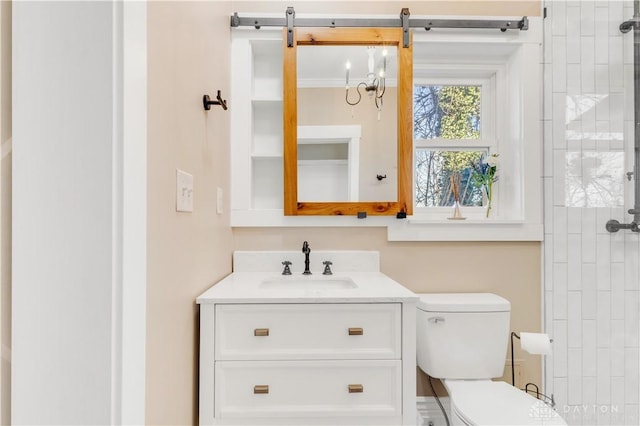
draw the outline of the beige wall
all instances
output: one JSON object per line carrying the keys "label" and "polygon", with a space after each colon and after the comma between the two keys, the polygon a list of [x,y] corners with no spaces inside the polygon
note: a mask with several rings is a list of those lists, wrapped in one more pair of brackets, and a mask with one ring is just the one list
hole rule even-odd
{"label": "beige wall", "polygon": [[542,3],[538,0],[500,0],[494,1],[472,0],[445,0],[407,1],[396,0],[352,1],[333,0],[319,1],[242,1],[233,1],[233,11],[242,12],[264,12],[275,13],[282,12],[283,16],[288,5],[294,7],[297,13],[365,14],[399,14],[401,8],[409,8],[411,15],[455,15],[470,16],[474,15],[483,16],[540,16]]}
{"label": "beige wall", "polygon": [[10,1],[1,1],[0,6],[0,140],[2,156],[0,160],[0,349],[0,424],[10,424],[11,414],[10,408],[11,364],[10,352],[11,346],[11,213],[12,157],[10,146],[12,133],[11,118],[11,28],[11,11],[12,5]]}
{"label": "beige wall", "polygon": [[2,1],[0,4],[0,50],[1,54],[0,61],[0,104],[1,118],[0,125],[0,142],[4,142],[11,137],[11,64],[11,49],[12,35],[11,16],[12,6],[11,1]]}
{"label": "beige wall", "polygon": [[[148,242],[146,424],[193,424],[197,422],[198,311],[194,298],[231,271],[232,239],[228,216],[229,170],[229,112],[217,106],[205,113],[201,99],[205,93],[215,96],[217,90],[222,90],[223,97],[229,97],[230,78],[229,73],[230,32],[228,22],[231,11],[227,2],[148,2]],[[194,175],[194,213],[176,213],[175,208],[176,167]],[[216,215],[216,187],[221,187],[225,193],[224,215]],[[230,108],[233,108],[233,99],[228,99]]]}
{"label": "beige wall", "polygon": [[[382,271],[415,291],[494,291],[512,301],[512,330],[540,330],[540,243],[391,243],[386,240],[386,230],[377,228],[337,229],[306,228],[280,229],[230,229],[228,225],[229,155],[229,113],[215,107],[208,113],[203,112],[200,99],[204,93],[214,94],[220,88],[225,98],[229,92],[230,35],[228,17],[233,12],[284,12],[287,6],[294,6],[299,13],[361,13],[363,2],[333,2],[219,1],[215,2],[150,2],[148,9],[149,128],[148,151],[148,247],[146,424],[195,424],[197,420],[197,308],[194,302],[195,297],[231,270],[232,249],[298,249],[304,239],[311,241],[312,249],[364,249],[381,251]],[[412,14],[540,15],[539,1],[491,1],[366,2],[368,13],[398,14],[400,7],[409,7]],[[194,175],[195,212],[175,213],[175,168],[180,168]],[[525,358],[524,369],[526,379],[540,382],[539,360]],[[215,214],[215,189],[219,186],[225,190],[224,215]],[[421,393],[424,383],[419,379],[418,389]],[[228,99],[232,109],[234,99]]]}

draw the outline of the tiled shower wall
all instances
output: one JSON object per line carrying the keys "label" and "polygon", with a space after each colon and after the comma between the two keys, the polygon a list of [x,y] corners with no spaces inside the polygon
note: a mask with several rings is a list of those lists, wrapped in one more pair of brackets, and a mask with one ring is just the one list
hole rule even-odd
{"label": "tiled shower wall", "polygon": [[640,425],[639,410],[639,337],[640,255],[639,234],[626,230],[611,234],[605,230],[605,223],[612,218],[627,223],[633,219],[626,211],[633,206],[633,184],[625,174],[633,168],[633,34],[619,32],[619,24],[633,17],[633,4],[629,1],[571,1],[546,1],[544,72],[545,76],[544,131],[545,247],[545,328],[554,339],[553,354],[547,358],[545,369],[546,392],[554,394],[558,410],[570,424]]}

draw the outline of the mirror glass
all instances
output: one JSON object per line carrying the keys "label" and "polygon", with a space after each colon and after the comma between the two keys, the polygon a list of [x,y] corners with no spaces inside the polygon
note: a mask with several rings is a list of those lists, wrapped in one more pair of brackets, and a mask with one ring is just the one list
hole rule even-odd
{"label": "mirror glass", "polygon": [[316,46],[298,46],[297,53],[297,113],[298,135],[297,175],[298,179],[298,202],[346,202],[397,200],[397,46],[336,46],[332,45]]}
{"label": "mirror glass", "polygon": [[410,36],[405,48],[402,28],[294,28],[290,44],[286,27],[284,31],[283,59],[284,215],[383,215],[412,214],[412,95],[413,69]]}

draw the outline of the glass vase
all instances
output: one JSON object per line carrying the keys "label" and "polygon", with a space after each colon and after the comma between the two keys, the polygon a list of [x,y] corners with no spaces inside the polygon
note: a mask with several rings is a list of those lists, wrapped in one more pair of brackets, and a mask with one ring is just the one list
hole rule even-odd
{"label": "glass vase", "polygon": [[492,198],[491,187],[488,188],[484,186],[482,188],[482,204],[485,208],[485,218],[489,218],[491,212],[492,206]]}
{"label": "glass vase", "polygon": [[454,201],[453,212],[452,216],[447,219],[452,220],[464,220],[467,218],[462,216],[461,209],[460,210],[461,205],[460,204],[458,200]]}

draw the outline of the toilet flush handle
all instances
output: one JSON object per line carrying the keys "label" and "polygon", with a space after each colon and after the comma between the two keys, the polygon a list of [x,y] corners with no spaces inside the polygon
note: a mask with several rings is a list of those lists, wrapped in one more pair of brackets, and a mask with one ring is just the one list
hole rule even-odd
{"label": "toilet flush handle", "polygon": [[428,320],[429,322],[437,324],[445,321],[445,318],[441,317],[432,317],[428,318]]}

